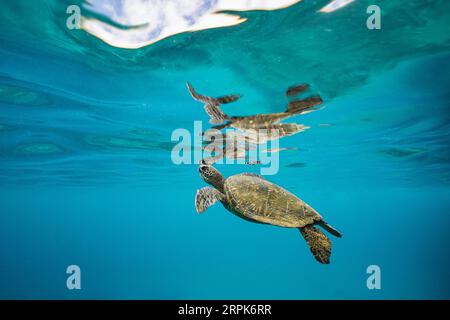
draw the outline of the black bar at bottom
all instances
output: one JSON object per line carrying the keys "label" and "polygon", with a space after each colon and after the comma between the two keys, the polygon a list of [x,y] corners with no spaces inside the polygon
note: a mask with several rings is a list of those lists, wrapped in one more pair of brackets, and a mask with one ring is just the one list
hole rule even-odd
{"label": "black bar at bottom", "polygon": [[450,305],[449,301],[393,300],[378,300],[374,301],[362,300],[353,301],[335,300],[322,301],[312,300],[178,300],[47,300],[38,301],[34,300],[15,301],[1,301],[2,312],[9,308],[16,316],[23,311],[32,313],[42,311],[46,314],[56,313],[64,309],[64,314],[73,316],[78,315],[84,318],[87,314],[92,315],[93,311],[103,315],[110,314],[116,316],[124,316],[128,319],[132,315],[139,315],[139,318],[146,319],[242,319],[250,318],[255,319],[298,319],[303,318],[308,314],[320,315],[320,318],[341,316],[356,316],[361,319],[376,316],[384,318],[395,310],[404,316],[409,313],[413,314],[417,311],[426,311],[433,310],[433,312],[446,311]]}

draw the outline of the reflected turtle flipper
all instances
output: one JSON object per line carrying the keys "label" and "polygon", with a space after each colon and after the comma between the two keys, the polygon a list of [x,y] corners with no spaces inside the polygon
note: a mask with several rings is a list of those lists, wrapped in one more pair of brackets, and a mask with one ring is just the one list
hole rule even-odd
{"label": "reflected turtle flipper", "polygon": [[301,85],[297,85],[289,87],[286,92],[286,96],[291,97],[289,96],[294,96],[298,94],[308,90],[309,89],[309,85],[307,84],[299,84]]}

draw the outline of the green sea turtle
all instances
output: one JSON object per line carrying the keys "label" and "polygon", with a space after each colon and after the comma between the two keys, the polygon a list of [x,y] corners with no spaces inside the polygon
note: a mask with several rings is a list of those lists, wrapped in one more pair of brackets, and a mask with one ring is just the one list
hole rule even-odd
{"label": "green sea turtle", "polygon": [[307,204],[291,193],[277,185],[266,180],[262,177],[251,173],[244,173],[232,176],[225,179],[218,170],[209,165],[202,164],[199,168],[200,175],[206,182],[214,187],[205,187],[196,191],[195,203],[197,212],[202,213],[217,201],[221,201],[225,208],[236,215],[248,221],[273,225],[290,228],[298,228],[308,244],[310,249],[317,261],[326,264],[330,263],[331,247],[331,242],[327,237],[317,226],[321,227],[335,236],[341,237],[341,233],[324,221],[320,214]]}
{"label": "green sea turtle", "polygon": [[[217,125],[213,128],[221,130],[228,127],[232,127],[243,130],[254,129],[265,129],[269,131],[273,130],[277,130],[279,137],[291,135],[304,130],[303,126],[292,123],[279,123],[279,121],[286,119],[295,115],[305,114],[314,111],[323,101],[319,95],[312,96],[302,99],[290,101],[285,111],[276,113],[261,114],[246,116],[230,116],[224,113],[221,108],[221,104],[228,103],[235,101],[241,97],[240,95],[229,95],[216,98],[201,95],[187,82],[188,89],[192,97],[196,100],[204,103],[205,110],[210,117],[210,123]],[[290,96],[296,95],[310,88],[307,84],[289,87],[285,95]]]}

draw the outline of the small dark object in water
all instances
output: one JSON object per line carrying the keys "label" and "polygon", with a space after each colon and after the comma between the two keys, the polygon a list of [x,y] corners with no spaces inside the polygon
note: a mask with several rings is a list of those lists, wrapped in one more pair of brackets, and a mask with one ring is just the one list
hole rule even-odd
{"label": "small dark object in water", "polygon": [[381,150],[381,152],[391,156],[396,157],[402,158],[407,157],[421,152],[424,150],[417,148],[387,148],[389,149],[385,149]]}
{"label": "small dark object in water", "polygon": [[291,168],[301,168],[306,166],[306,163],[299,162],[297,163],[292,163],[287,165],[286,167]]}

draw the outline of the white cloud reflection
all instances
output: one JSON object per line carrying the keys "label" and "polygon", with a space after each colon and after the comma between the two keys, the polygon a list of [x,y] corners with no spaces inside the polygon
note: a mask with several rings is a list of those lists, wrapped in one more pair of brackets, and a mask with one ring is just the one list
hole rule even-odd
{"label": "white cloud reflection", "polygon": [[327,5],[318,11],[326,13],[330,13],[339,9],[355,1],[356,0],[333,0]]}
{"label": "white cloud reflection", "polygon": [[220,11],[274,10],[288,7],[302,0],[176,0],[86,0],[84,8],[107,18],[117,25],[112,24],[94,17],[82,16],[81,25],[84,30],[113,46],[117,47],[134,49],[149,45],[163,39],[182,32],[205,30],[206,29],[231,26],[239,24],[247,20],[235,14],[220,13]]}

